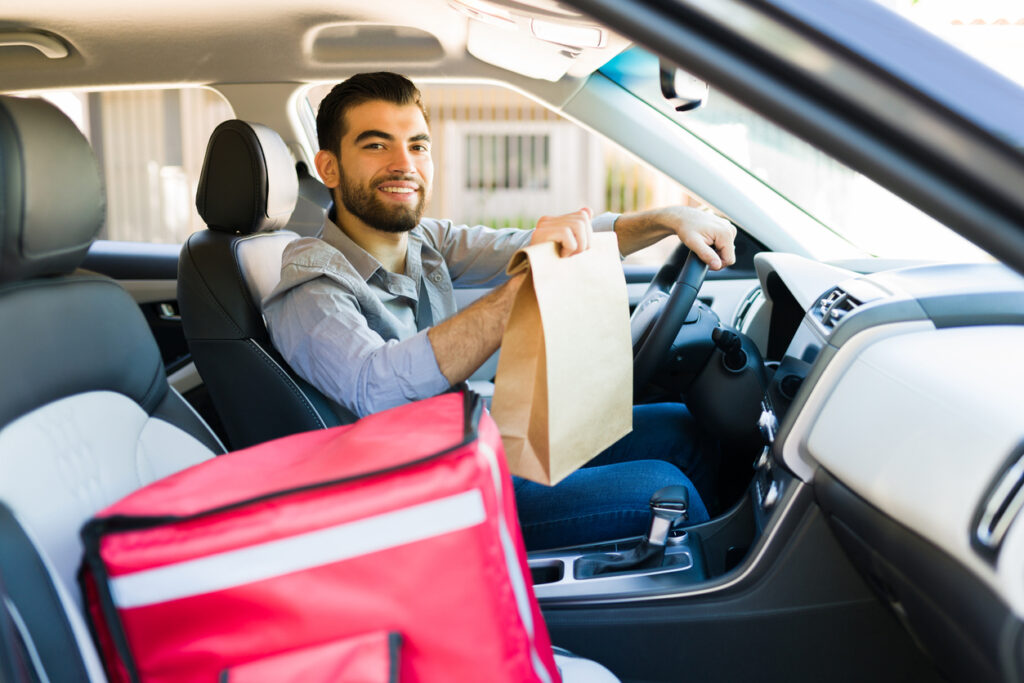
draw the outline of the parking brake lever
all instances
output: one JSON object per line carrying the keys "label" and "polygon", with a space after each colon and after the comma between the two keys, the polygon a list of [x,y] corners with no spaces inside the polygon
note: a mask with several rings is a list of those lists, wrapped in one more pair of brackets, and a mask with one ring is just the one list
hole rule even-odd
{"label": "parking brake lever", "polygon": [[688,489],[681,485],[663,487],[655,492],[650,499],[650,506],[652,514],[651,524],[647,534],[636,547],[623,552],[596,553],[582,556],[575,563],[574,574],[577,579],[587,578],[600,575],[647,568],[654,568],[662,565],[669,534],[674,524],[679,521],[686,521],[688,517]]}

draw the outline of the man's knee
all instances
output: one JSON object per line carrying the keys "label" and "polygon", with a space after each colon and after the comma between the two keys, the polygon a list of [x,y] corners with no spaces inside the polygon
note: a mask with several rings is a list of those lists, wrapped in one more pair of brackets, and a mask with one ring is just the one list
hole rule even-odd
{"label": "man's knee", "polygon": [[645,534],[650,520],[649,501],[652,494],[663,486],[684,485],[691,491],[691,504],[706,520],[706,513],[697,493],[688,479],[678,468],[667,462],[655,460],[643,460],[578,470],[554,487],[547,487],[522,480],[516,482],[516,495],[521,524],[527,545],[531,549],[588,543]]}

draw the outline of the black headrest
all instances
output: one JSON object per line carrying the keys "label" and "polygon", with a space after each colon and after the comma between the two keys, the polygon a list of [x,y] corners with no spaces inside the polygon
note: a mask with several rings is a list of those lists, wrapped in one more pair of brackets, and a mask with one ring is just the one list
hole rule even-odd
{"label": "black headrest", "polygon": [[276,132],[263,125],[237,120],[230,120],[220,124],[212,133],[207,149],[196,198],[198,212],[210,229],[232,233],[247,234],[283,228],[294,210],[298,191],[298,181],[294,162],[284,142]]}
{"label": "black headrest", "polygon": [[69,273],[79,266],[105,219],[105,197],[98,165],[89,143],[72,121],[46,100],[0,96],[0,248],[0,282],[9,282],[39,276]]}

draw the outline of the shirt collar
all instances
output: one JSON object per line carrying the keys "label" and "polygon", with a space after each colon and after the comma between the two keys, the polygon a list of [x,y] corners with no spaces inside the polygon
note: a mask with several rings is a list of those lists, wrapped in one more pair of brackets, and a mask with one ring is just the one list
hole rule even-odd
{"label": "shirt collar", "polygon": [[[335,220],[336,214],[335,207],[332,202],[325,216],[320,238],[343,254],[363,279],[368,282],[375,273],[380,269],[382,276],[387,272],[377,259],[353,241],[337,224]],[[406,267],[406,274],[417,281],[422,269],[420,253],[422,248],[421,226],[417,225],[409,233]]]}

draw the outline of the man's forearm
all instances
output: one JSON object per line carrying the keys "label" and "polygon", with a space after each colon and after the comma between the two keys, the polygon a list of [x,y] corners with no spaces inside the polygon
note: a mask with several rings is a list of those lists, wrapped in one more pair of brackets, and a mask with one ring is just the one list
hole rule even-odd
{"label": "man's forearm", "polygon": [[666,237],[676,233],[672,228],[658,223],[656,211],[625,213],[616,219],[614,230],[618,240],[620,253],[625,256],[651,245]]}
{"label": "man's forearm", "polygon": [[734,243],[736,230],[731,223],[715,215],[690,207],[679,206],[638,212],[622,215],[615,222],[615,230],[619,243],[620,253],[626,255],[650,245],[667,236],[674,234],[714,271],[735,263]]}
{"label": "man's forearm", "polygon": [[429,329],[428,334],[439,369],[452,385],[466,380],[498,349],[517,292],[524,276],[519,274],[457,314]]}

